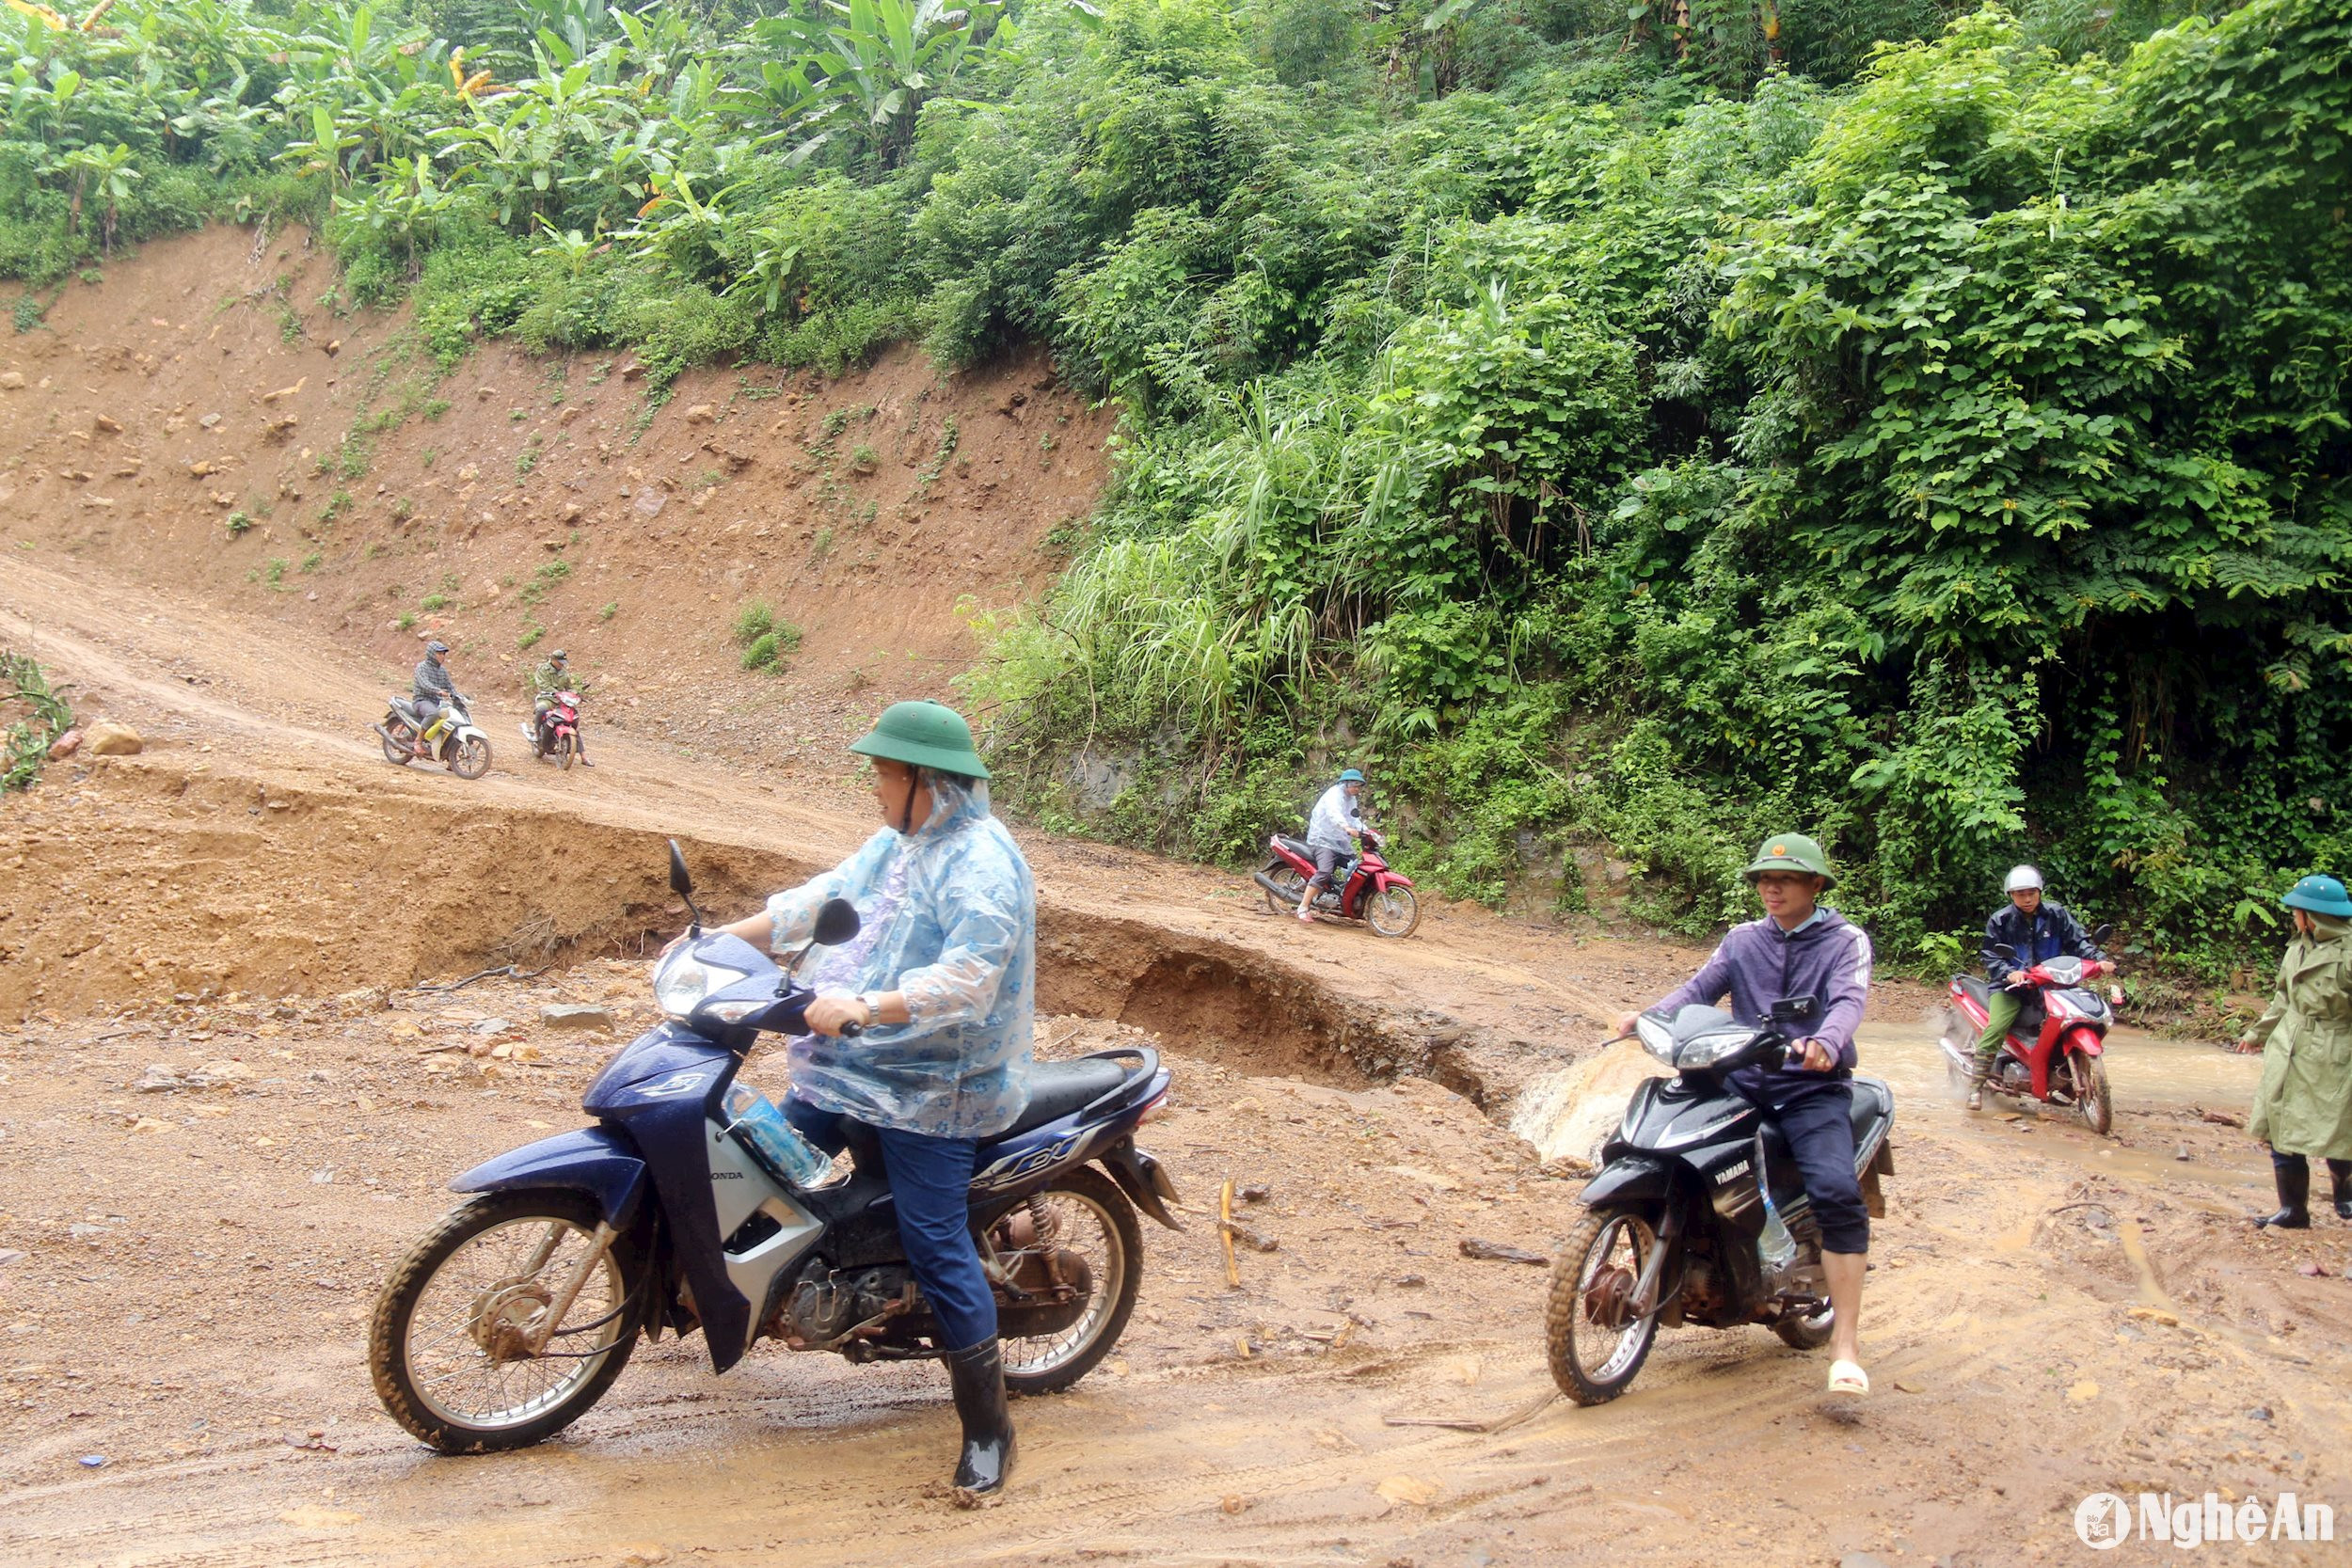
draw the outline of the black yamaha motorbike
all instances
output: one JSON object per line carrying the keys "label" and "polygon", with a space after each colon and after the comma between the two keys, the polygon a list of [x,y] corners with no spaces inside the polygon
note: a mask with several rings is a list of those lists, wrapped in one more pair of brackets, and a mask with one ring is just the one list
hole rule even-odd
{"label": "black yamaha motorbike", "polygon": [[[1734,1069],[1790,1060],[1820,1006],[1813,996],[1777,1002],[1765,1028],[1750,1028],[1715,1006],[1686,1006],[1670,1020],[1644,1014],[1636,1028],[1645,1048],[1677,1073],[1646,1081],[1630,1099],[1618,1132],[1603,1146],[1601,1170],[1581,1194],[1585,1211],[1561,1248],[1549,1287],[1546,1325],[1549,1367],[1562,1392],[1581,1405],[1599,1404],[1621,1395],[1643,1367],[1660,1326],[1766,1324],[1795,1349],[1815,1350],[1830,1338],[1832,1319],[1818,1230],[1790,1152],[1777,1129],[1727,1081]],[[1870,1213],[1883,1213],[1880,1179],[1894,1172],[1888,1140],[1894,1099],[1883,1081],[1851,1079],[1857,1175]]]}

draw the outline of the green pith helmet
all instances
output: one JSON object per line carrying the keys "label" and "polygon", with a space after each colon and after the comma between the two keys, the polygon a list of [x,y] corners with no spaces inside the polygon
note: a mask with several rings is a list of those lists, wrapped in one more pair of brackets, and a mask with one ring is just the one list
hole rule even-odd
{"label": "green pith helmet", "polygon": [[929,701],[905,701],[887,707],[869,733],[850,746],[852,752],[983,780],[990,776],[977,753],[969,726],[958,713],[943,705]]}
{"label": "green pith helmet", "polygon": [[1768,870],[1812,874],[1823,878],[1823,892],[1836,885],[1836,876],[1823,851],[1814,839],[1800,834],[1787,833],[1766,838],[1756,859],[1742,873],[1752,882]]}
{"label": "green pith helmet", "polygon": [[2300,879],[2282,899],[2284,906],[2341,919],[2352,919],[2352,897],[2348,897],[2344,883],[2333,877],[2315,874]]}

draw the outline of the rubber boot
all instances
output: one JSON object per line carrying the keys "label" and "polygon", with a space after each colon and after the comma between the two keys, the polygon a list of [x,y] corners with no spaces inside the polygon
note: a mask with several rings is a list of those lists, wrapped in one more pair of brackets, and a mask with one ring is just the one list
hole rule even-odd
{"label": "rubber boot", "polygon": [[1981,1110],[1987,1077],[1984,1073],[1980,1072],[1971,1080],[1965,1101],[1965,1108],[1972,1112]]}
{"label": "rubber boot", "polygon": [[2331,1180],[2333,1207],[2341,1218],[2352,1222],[2352,1160],[2331,1159],[2326,1161]]}
{"label": "rubber boot", "polygon": [[2301,1229],[2311,1227],[2308,1207],[2310,1170],[2307,1161],[2300,1156],[2273,1153],[2274,1179],[2280,1204],[2279,1211],[2254,1222],[2261,1227]]}
{"label": "rubber boot", "polygon": [[948,1353],[945,1358],[950,1377],[954,1402],[962,1429],[961,1451],[952,1484],[952,1498],[958,1507],[972,1508],[992,1504],[999,1498],[1012,1465],[1016,1444],[1008,1408],[999,1339],[993,1338],[968,1349]]}

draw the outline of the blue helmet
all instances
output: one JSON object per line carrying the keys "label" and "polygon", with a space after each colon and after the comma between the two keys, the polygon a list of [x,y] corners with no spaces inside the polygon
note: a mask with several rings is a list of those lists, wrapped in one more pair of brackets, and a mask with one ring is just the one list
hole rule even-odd
{"label": "blue helmet", "polygon": [[1360,784],[1365,782],[1364,775],[1358,769],[1351,768],[1343,771],[1339,776],[1339,782],[1343,784],[1353,782]]}
{"label": "blue helmet", "polygon": [[2332,876],[2313,874],[2301,878],[2282,898],[2282,904],[2287,907],[2343,919],[2352,919],[2352,897],[2348,897],[2344,883]]}

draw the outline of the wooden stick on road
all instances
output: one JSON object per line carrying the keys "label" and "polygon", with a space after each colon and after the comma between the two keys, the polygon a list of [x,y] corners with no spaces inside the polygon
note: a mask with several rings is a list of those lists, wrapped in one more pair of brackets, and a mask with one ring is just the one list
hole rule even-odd
{"label": "wooden stick on road", "polygon": [[1232,1208],[1234,1194],[1234,1181],[1229,1177],[1222,1184],[1219,1200],[1219,1235],[1229,1289],[1238,1289],[1241,1285],[1232,1233]]}

